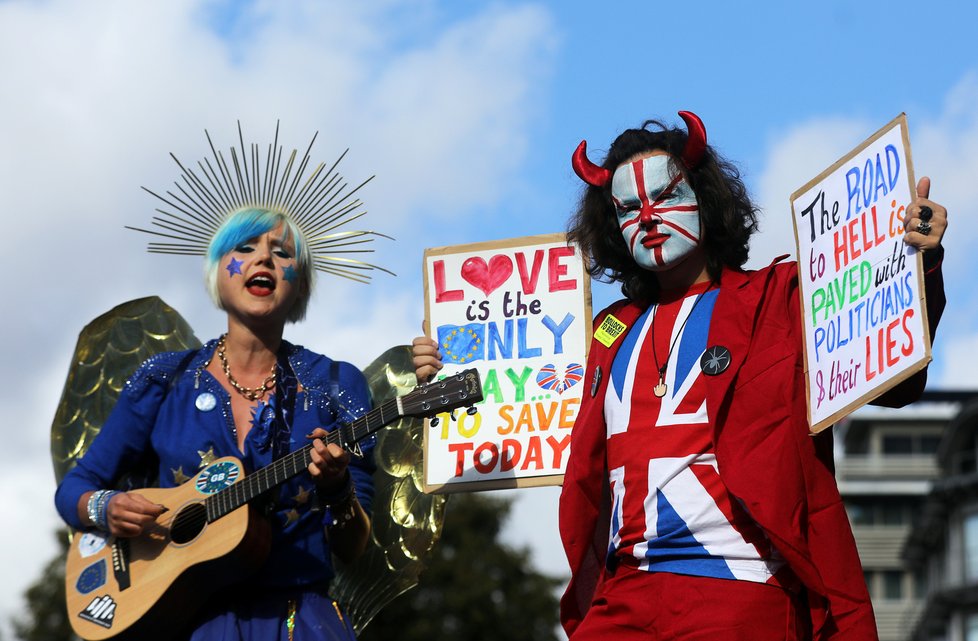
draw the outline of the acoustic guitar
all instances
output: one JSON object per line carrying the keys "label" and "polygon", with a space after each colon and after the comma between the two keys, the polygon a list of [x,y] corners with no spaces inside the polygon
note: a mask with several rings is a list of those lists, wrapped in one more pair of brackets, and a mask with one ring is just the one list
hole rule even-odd
{"label": "acoustic guitar", "polygon": [[[66,598],[69,621],[76,634],[87,641],[166,638],[182,627],[211,594],[222,588],[242,580],[261,566],[270,548],[270,526],[254,505],[255,499],[306,470],[311,461],[312,443],[247,476],[240,461],[233,457],[218,458],[183,485],[173,488],[148,488],[133,491],[168,509],[139,537],[123,538],[96,531],[78,532],[73,538],[66,561]],[[356,452],[359,441],[402,417],[428,417],[466,406],[474,413],[473,405],[484,398],[478,370],[471,369],[417,388],[406,395],[389,400],[349,424],[330,431],[323,440]]]}

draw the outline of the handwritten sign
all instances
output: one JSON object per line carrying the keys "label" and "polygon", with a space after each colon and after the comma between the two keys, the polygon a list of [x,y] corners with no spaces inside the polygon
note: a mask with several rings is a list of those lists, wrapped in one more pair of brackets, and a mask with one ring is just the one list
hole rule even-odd
{"label": "handwritten sign", "polygon": [[582,396],[584,372],[591,331],[590,280],[577,247],[569,246],[563,233],[425,250],[424,256],[426,317],[431,338],[437,339],[445,366],[441,375],[476,366],[482,377],[485,398],[474,415],[458,411],[454,420],[447,414],[440,415],[424,431],[425,492],[442,492],[560,484],[570,449],[570,434]]}
{"label": "handwritten sign", "polygon": [[813,433],[822,430],[926,366],[931,357],[923,293],[922,265],[917,250],[903,243],[905,208],[916,195],[906,117],[902,114],[790,197],[799,259],[809,421]]}

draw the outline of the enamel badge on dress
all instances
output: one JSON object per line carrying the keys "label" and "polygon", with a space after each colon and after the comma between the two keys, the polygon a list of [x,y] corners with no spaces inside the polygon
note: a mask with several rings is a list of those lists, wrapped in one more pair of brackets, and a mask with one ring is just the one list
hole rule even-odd
{"label": "enamel badge on dress", "polygon": [[600,383],[602,376],[601,369],[598,365],[595,369],[593,376],[591,388],[591,396],[592,398],[596,396]]}
{"label": "enamel badge on dress", "polygon": [[199,411],[206,412],[213,410],[217,404],[217,400],[213,393],[207,392],[203,392],[196,397],[195,402],[195,406]]}
{"label": "enamel badge on dress", "polygon": [[729,367],[731,360],[731,356],[728,349],[720,345],[708,347],[701,357],[700,362],[701,369],[705,375],[715,376],[722,373]]}

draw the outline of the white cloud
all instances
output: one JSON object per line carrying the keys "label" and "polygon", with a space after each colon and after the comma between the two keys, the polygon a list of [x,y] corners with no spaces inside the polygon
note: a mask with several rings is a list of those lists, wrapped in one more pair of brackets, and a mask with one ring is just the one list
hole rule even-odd
{"label": "white cloud", "polygon": [[950,389],[974,391],[978,385],[976,378],[974,360],[978,350],[978,332],[971,333],[963,332],[947,336],[941,335],[937,342],[940,348],[935,356],[935,361],[941,375],[936,382]]}
{"label": "white cloud", "polygon": [[[972,107],[978,100],[978,74],[970,73],[950,89],[937,116],[908,114],[913,160],[916,176],[929,175],[932,179],[931,198],[948,208],[949,229],[943,241],[946,253],[943,269],[948,303],[934,347],[934,364],[930,367],[929,388],[978,389],[978,372],[966,362],[962,348],[975,345],[978,336],[978,298],[973,293],[972,279],[978,268],[974,249],[978,243],[978,172],[978,115]],[[789,196],[884,124],[836,116],[804,122],[772,136],[763,171],[760,175],[757,200],[766,212],[762,220],[762,231],[753,242],[751,267],[765,265],[776,255],[796,252],[790,212]]]}
{"label": "white cloud", "polygon": [[796,253],[789,198],[790,194],[811,180],[873,131],[872,126],[866,123],[838,118],[824,118],[793,126],[790,130],[773,133],[764,168],[759,177],[756,201],[763,210],[760,220],[760,232],[752,241],[750,265],[755,268],[769,264],[774,257],[787,253]]}
{"label": "white cloud", "polygon": [[3,425],[9,447],[0,452],[6,521],[0,563],[9,579],[0,586],[0,634],[27,586],[54,550],[48,431],[77,334],[85,323],[124,300],[158,293],[188,318],[202,340],[221,332],[224,318],[206,301],[197,260],[145,255],[146,238],[122,229],[122,224],[146,225],[156,204],[137,187],[164,189],[177,177],[168,150],[189,164],[206,155],[205,127],[224,149],[236,141],[235,120],[241,119],[249,139],[267,143],[279,118],[285,146],[304,148],[314,130],[321,131],[313,156],[329,162],[347,146],[353,148],[340,168],[352,183],[378,173],[363,195],[370,213],[365,224],[400,238],[397,244],[379,240],[375,260],[401,274],[397,280],[381,274],[369,288],[323,276],[305,324],[287,330],[287,338],[363,366],[388,346],[409,341],[418,332],[422,314],[420,276],[423,218],[463,219],[467,210],[493,203],[518,170],[529,128],[540,114],[535,106],[545,94],[554,47],[552,17],[533,5],[471,10],[466,18],[448,19],[428,0],[390,0],[382,3],[250,2],[232,22],[212,15],[218,5],[200,0],[132,4],[112,0],[84,3],[54,0],[44,3],[0,2],[0,56],[5,62],[0,92],[0,190],[12,229],[6,255],[17,276],[7,279],[0,347],[0,399],[12,420]]}

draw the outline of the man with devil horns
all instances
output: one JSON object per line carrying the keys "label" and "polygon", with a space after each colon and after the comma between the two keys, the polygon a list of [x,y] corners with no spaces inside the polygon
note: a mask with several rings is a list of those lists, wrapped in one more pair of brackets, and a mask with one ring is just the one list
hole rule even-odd
{"label": "man with devil horns", "polygon": [[[691,112],[680,112],[689,133],[651,120],[616,137],[601,167],[589,162],[583,141],[573,156],[573,169],[588,185],[568,234],[591,260],[590,274],[620,282],[625,298],[598,314],[585,377],[588,386],[576,421],[560,504],[560,532],[573,575],[561,602],[561,622],[572,641],[598,640],[877,640],[875,620],[848,520],[834,478],[831,430],[809,436],[806,409],[797,264],[778,260],[762,270],[744,272],[750,236],[757,230],[757,212],[736,169],[707,144],[704,124]],[[921,178],[905,218],[904,242],[923,252],[928,319],[932,338],[944,306],[941,266],[947,211],[928,199],[930,179]],[[436,341],[423,336],[414,340],[414,362],[419,380],[430,378],[442,365]],[[874,400],[876,404],[898,407],[918,399],[926,381],[926,369]]]}
{"label": "man with devil horns", "polygon": [[[591,259],[590,274],[620,281],[625,298],[597,315],[585,381],[589,384],[573,432],[573,445],[561,494],[560,531],[573,577],[561,603],[561,620],[572,641],[648,639],[692,640],[877,639],[874,617],[848,520],[834,479],[831,429],[811,437],[807,425],[797,264],[778,260],[762,270],[744,271],[750,235],[757,229],[757,212],[735,168],[708,145],[702,120],[690,112],[680,112],[689,133],[651,121],[618,135],[601,167],[588,161],[584,141],[573,156],[573,168],[589,186],[570,225],[570,236]],[[924,252],[928,318],[932,337],[944,304],[940,265],[947,210],[928,199],[930,179],[922,178],[906,219],[904,241]],[[917,400],[925,384],[925,370],[876,400],[879,405],[898,406]]]}

